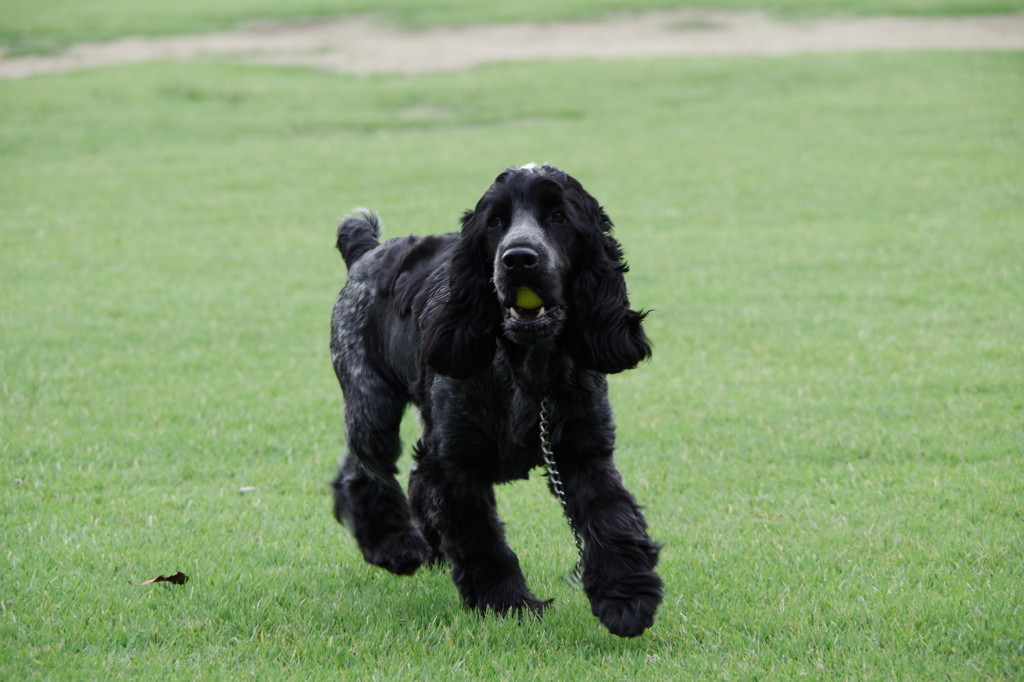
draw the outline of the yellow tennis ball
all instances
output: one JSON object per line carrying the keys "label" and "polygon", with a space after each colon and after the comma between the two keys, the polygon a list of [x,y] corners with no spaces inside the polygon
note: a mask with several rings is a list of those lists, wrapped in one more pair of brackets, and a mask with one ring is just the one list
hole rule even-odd
{"label": "yellow tennis ball", "polygon": [[520,308],[526,310],[533,310],[541,307],[545,304],[537,294],[527,287],[518,287],[516,295],[516,300],[515,305]]}

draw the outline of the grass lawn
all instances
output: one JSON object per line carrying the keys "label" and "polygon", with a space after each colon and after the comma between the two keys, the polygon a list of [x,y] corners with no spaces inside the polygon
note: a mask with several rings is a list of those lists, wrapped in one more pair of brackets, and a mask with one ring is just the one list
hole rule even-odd
{"label": "grass lawn", "polygon": [[104,40],[129,35],[155,35],[229,29],[250,20],[295,21],[371,12],[388,20],[411,26],[531,20],[544,21],[600,17],[626,8],[634,12],[692,7],[732,10],[762,9],[786,17],[804,17],[867,14],[930,15],[1006,13],[1024,11],[1024,0],[816,0],[812,3],[805,0],[519,0],[515,2],[481,2],[471,0],[292,0],[286,3],[275,0],[75,0],[4,0],[0,21],[0,46],[6,45],[18,53],[52,52],[75,40]]}
{"label": "grass lawn", "polygon": [[[795,679],[1021,679],[1024,670],[1024,53],[921,54],[513,63],[430,77],[356,77],[209,62],[129,66],[0,83],[0,679]],[[619,432],[618,463],[660,542],[667,596],[653,630],[633,641],[610,636],[590,614],[584,597],[560,580],[573,563],[573,541],[540,477],[500,489],[499,503],[534,593],[557,599],[543,621],[483,619],[462,609],[444,569],[400,579],[363,563],[353,540],[331,518],[326,484],[342,449],[341,396],[328,361],[328,317],[345,270],[332,245],[335,221],[355,204],[380,210],[391,235],[449,231],[505,165],[550,161],[575,175],[608,209],[633,268],[628,280],[634,304],[648,308],[654,360],[611,381]],[[139,585],[144,579],[181,570],[192,578],[185,586]]]}

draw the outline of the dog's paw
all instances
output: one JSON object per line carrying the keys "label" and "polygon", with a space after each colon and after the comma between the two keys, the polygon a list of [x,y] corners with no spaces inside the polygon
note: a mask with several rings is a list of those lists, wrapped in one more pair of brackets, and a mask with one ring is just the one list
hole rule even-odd
{"label": "dog's paw", "polygon": [[653,624],[655,612],[663,597],[663,582],[653,571],[634,574],[621,579],[616,584],[605,586],[590,586],[587,590],[592,612],[611,633],[621,637],[637,637]]}
{"label": "dog's paw", "polygon": [[448,567],[449,564],[444,554],[437,550],[432,549],[425,563],[430,568],[443,568]]}
{"label": "dog's paw", "polygon": [[527,590],[500,589],[490,590],[478,595],[474,607],[483,615],[494,613],[503,616],[514,614],[521,620],[527,615],[541,616],[544,609],[552,603],[554,599],[540,600]]}
{"label": "dog's paw", "polygon": [[384,568],[393,573],[400,575],[411,575],[424,563],[431,558],[432,553],[429,545],[418,530],[411,529],[392,533],[373,545],[372,549],[364,549],[364,557],[367,562]]}
{"label": "dog's paw", "polygon": [[525,612],[540,618],[543,614],[543,611],[554,602],[554,598],[543,600],[537,599],[531,595],[530,598],[524,601],[523,605],[515,609],[515,611],[521,621]]}

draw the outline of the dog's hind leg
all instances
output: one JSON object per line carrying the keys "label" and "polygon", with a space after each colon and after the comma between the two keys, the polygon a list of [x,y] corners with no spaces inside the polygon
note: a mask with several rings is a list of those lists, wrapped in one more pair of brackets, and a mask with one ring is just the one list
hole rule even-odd
{"label": "dog's hind leg", "polygon": [[431,565],[446,563],[441,548],[441,537],[440,533],[431,520],[436,506],[431,497],[433,493],[429,480],[425,479],[419,467],[419,462],[424,457],[425,447],[423,439],[417,443],[414,453],[414,457],[416,461],[410,470],[409,479],[409,500],[414,520],[430,547],[430,556],[427,562]]}
{"label": "dog's hind leg", "polygon": [[395,477],[397,471],[396,462],[401,453],[399,429],[406,402],[404,398],[396,396],[381,379],[375,379],[366,372],[360,378],[359,386],[345,390],[345,412],[347,453],[332,484],[335,517],[349,527],[359,545],[365,560],[397,574],[411,574],[430,557],[430,546],[413,524],[407,499]]}

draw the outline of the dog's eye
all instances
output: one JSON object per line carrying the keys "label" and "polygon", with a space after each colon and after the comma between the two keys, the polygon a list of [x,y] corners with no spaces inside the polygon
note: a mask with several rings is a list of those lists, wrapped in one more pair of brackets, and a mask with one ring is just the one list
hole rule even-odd
{"label": "dog's eye", "polygon": [[487,222],[487,226],[491,228],[496,228],[502,226],[502,221],[500,217],[496,216],[492,216]]}
{"label": "dog's eye", "polygon": [[554,211],[551,216],[551,221],[556,224],[568,224],[569,220],[565,213],[561,211]]}

